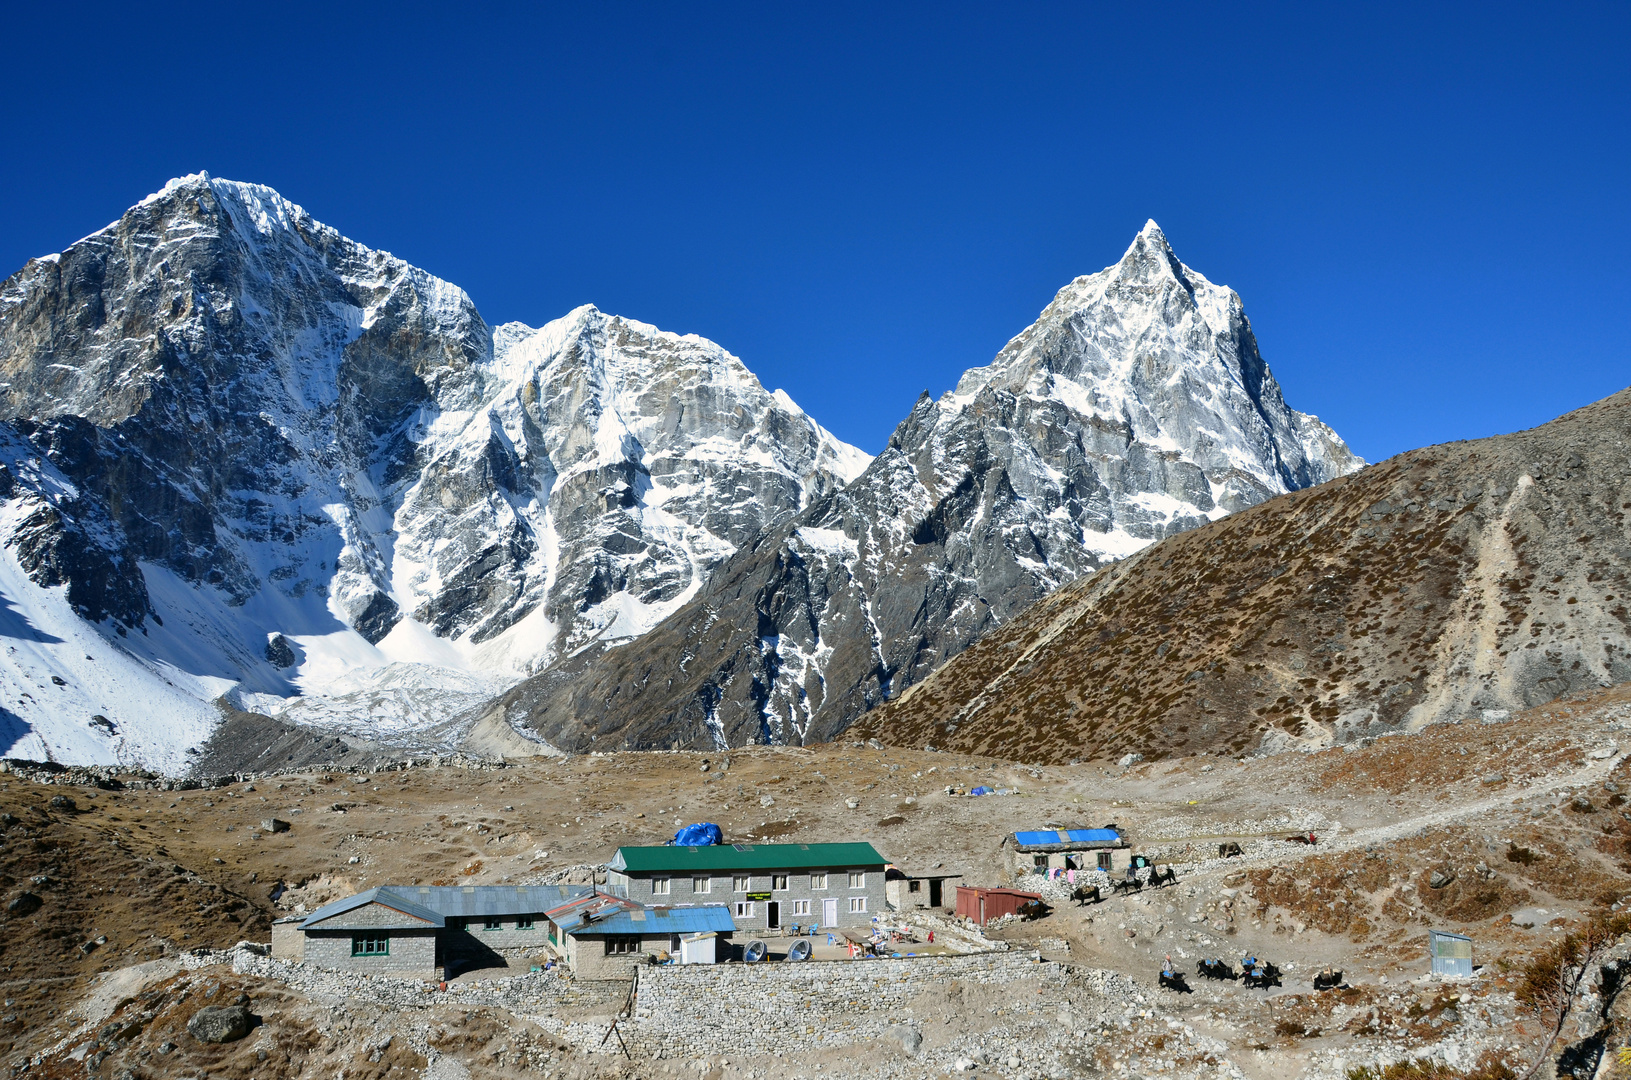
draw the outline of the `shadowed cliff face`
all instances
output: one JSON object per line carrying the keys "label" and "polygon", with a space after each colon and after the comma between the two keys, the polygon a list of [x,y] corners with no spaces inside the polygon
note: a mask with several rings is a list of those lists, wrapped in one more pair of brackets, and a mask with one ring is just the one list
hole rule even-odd
{"label": "shadowed cliff face", "polygon": [[270,560],[282,580],[304,591],[335,589],[343,617],[355,620],[372,610],[374,641],[395,621],[379,614],[392,608],[377,530],[357,527],[356,514],[389,494],[414,461],[405,425],[434,402],[435,388],[458,380],[489,351],[487,328],[463,294],[392,258],[347,241],[266,189],[192,177],[133,208],[116,223],[49,259],[33,260],[0,288],[0,371],[8,414],[26,419],[31,440],[120,523],[131,555],[219,589],[232,604],[242,605],[264,586],[271,548],[287,555]]}
{"label": "shadowed cliff face", "polygon": [[1149,544],[1289,490],[1343,474],[1361,464],[1320,421],[1287,408],[1261,357],[1237,296],[1182,265],[1152,222],[1115,266],[1073,282],[989,366],[972,370],[941,400],[923,396],[867,471],[848,487],[816,500],[783,530],[766,534],[722,565],[693,599],[631,649],[588,650],[509,692],[489,712],[566,748],[735,745],[826,740],[1060,586]]}
{"label": "shadowed cliff face", "polygon": [[858,732],[903,745],[929,744],[1026,760],[1053,761],[1137,753],[1242,752],[1338,741],[1544,703],[1565,693],[1630,680],[1631,463],[1631,390],[1527,432],[1411,452],[1309,491],[1292,493],[1158,544],[1035,605],[902,697],[863,719]]}
{"label": "shadowed cliff face", "polygon": [[[64,253],[32,261],[0,286],[0,406],[9,461],[42,461],[60,482],[50,493],[25,484],[13,493],[15,532],[4,537],[36,585],[67,585],[76,612],[133,630],[158,613],[175,618],[156,659],[247,693],[366,694],[377,677],[408,696],[403,725],[439,724],[468,696],[472,674],[488,693],[593,640],[634,638],[681,604],[739,547],[855,477],[871,459],[832,436],[718,345],[582,307],[541,328],[487,325],[462,290],[386,254],[346,239],[267,187],[196,176],[174,182]],[[460,692],[440,694],[433,678],[399,678],[402,666],[431,662]]]}

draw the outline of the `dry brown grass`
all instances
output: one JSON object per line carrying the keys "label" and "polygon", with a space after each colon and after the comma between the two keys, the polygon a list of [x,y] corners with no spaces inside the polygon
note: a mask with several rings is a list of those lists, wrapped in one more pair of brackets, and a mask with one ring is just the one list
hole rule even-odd
{"label": "dry brown grass", "polygon": [[[1237,754],[1258,746],[1266,733],[1305,734],[1349,714],[1373,710],[1377,725],[1398,725],[1417,704],[1447,690],[1445,664],[1487,639],[1510,669],[1523,668],[1536,696],[1555,697],[1602,684],[1602,674],[1570,657],[1598,657],[1631,641],[1623,600],[1631,590],[1630,568],[1615,553],[1628,539],[1624,504],[1631,504],[1631,481],[1620,467],[1630,411],[1618,396],[1531,432],[1413,452],[1317,488],[1282,496],[1151,547],[1033,605],[894,702],[861,717],[855,732],[899,745],[929,744],[1013,759],[1053,761],[1114,757],[1131,750],[1153,758],[1199,752]],[[1419,775],[1461,779],[1457,762],[1436,762]],[[1521,498],[1508,498],[1530,470],[1541,477]]]}

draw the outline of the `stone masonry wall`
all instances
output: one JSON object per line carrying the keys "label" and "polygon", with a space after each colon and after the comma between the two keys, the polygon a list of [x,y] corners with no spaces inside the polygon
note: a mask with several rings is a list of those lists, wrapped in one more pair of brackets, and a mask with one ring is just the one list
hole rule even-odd
{"label": "stone masonry wall", "polygon": [[1059,964],[1035,961],[1029,954],[983,954],[894,960],[679,966],[641,969],[635,1021],[623,1029],[632,1051],[651,1055],[662,1049],[669,1056],[718,1052],[721,1048],[746,1047],[792,1051],[864,1043],[902,1031],[903,1007],[920,994],[953,980],[999,985],[1033,978],[1062,988],[1067,970]]}
{"label": "stone masonry wall", "polygon": [[436,965],[436,936],[434,931],[389,930],[378,933],[390,935],[389,955],[352,956],[352,933],[325,933],[318,931],[307,933],[304,945],[304,960],[316,966],[341,971],[374,974],[415,975],[427,979],[434,976]]}

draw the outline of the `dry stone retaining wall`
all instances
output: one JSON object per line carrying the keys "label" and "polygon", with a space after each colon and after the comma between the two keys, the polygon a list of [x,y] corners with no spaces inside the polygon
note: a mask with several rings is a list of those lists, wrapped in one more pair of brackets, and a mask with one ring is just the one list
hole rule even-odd
{"label": "dry stone retaining wall", "polygon": [[893,960],[679,966],[642,969],[634,1022],[621,1029],[636,1055],[662,1052],[669,1057],[719,1052],[760,1053],[836,1047],[902,1034],[911,1018],[903,1011],[914,997],[953,980],[997,985],[1035,978],[1062,988],[1068,970],[1057,963],[1036,961],[1033,955],[1009,953]]}

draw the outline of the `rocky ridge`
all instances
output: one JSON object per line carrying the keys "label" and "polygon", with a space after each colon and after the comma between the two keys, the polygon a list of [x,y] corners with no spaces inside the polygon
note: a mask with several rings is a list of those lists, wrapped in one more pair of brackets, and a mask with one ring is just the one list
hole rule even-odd
{"label": "rocky ridge", "polygon": [[733,746],[756,742],[805,743],[829,739],[1052,591],[1148,545],[1278,495],[1344,475],[1362,464],[1326,425],[1287,406],[1258,349],[1238,295],[1181,264],[1155,223],[1147,223],[1117,265],[1075,280],[987,366],[971,370],[941,399],[921,398],[876,460],[850,485],[815,498],[796,518],[745,545],[687,602],[632,649],[588,649],[509,691],[486,712],[562,748]]}
{"label": "rocky ridge", "polygon": [[1036,761],[1205,753],[1237,754],[1348,743],[1445,721],[1494,716],[1631,679],[1631,521],[1631,472],[1624,452],[1631,435],[1631,391],[1624,391],[1530,431],[1415,450],[1310,491],[1294,492],[1156,545],[1040,602],[862,724],[860,733],[905,745],[927,744]]}

